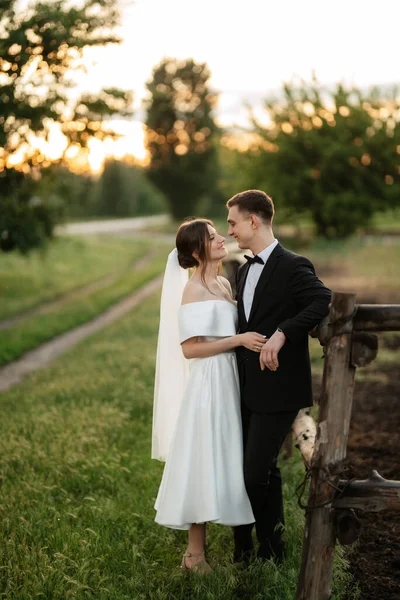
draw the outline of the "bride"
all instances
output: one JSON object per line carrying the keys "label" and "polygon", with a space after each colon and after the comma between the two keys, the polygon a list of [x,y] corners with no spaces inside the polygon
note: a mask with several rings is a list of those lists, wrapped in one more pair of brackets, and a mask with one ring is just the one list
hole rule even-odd
{"label": "bride", "polygon": [[[157,523],[175,529],[188,530],[188,546],[182,560],[182,568],[207,573],[211,569],[205,558],[206,522],[212,522],[232,526],[253,523],[254,517],[244,484],[240,394],[235,349],[240,346],[259,352],[266,339],[261,334],[250,332],[237,335],[237,311],[229,282],[218,274],[220,261],[226,256],[225,239],[217,233],[211,221],[204,219],[186,221],[179,227],[176,238],[176,247],[169,256],[162,291],[156,370],[153,423],[152,457],[166,462],[155,506]],[[188,281],[188,268],[196,268],[192,276]]]}

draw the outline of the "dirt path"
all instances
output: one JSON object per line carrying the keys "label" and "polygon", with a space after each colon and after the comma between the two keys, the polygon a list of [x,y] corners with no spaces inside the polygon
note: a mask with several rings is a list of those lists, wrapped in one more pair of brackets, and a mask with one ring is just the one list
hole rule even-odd
{"label": "dirt path", "polygon": [[155,215],[155,216],[115,219],[109,219],[89,221],[73,223],[68,223],[64,225],[57,226],[55,231],[56,235],[88,235],[102,233],[116,233],[128,231],[138,231],[150,226],[162,226],[169,222],[169,218],[167,215]]}
{"label": "dirt path", "polygon": [[5,391],[14,385],[18,384],[28,374],[33,371],[46,366],[56,358],[70,348],[74,346],[84,339],[107,326],[123,316],[130,311],[147,297],[159,289],[162,283],[163,275],[161,275],[156,278],[119,302],[94,319],[63,334],[27,353],[18,360],[5,366],[0,369],[0,392]]}

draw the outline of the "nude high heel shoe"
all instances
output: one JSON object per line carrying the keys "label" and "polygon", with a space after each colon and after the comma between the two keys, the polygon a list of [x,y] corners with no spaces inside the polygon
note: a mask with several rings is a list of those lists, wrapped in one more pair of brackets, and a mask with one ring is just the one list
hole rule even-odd
{"label": "nude high heel shoe", "polygon": [[206,556],[204,551],[198,554],[194,554],[186,551],[183,556],[181,565],[181,569],[187,571],[192,571],[203,575],[208,573],[212,571],[210,566],[205,559],[202,561],[192,566],[192,567],[188,566],[185,559],[195,557]]}

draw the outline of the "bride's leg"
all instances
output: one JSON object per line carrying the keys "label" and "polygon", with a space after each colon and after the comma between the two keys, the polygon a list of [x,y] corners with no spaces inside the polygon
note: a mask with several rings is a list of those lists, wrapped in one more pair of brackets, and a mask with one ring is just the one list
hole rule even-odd
{"label": "bride's leg", "polygon": [[206,524],[192,524],[192,525],[188,532],[188,547],[182,562],[182,566],[188,569],[193,569],[199,572],[205,573],[211,569],[205,559]]}
{"label": "bride's leg", "polygon": [[205,524],[192,524],[192,525],[188,532],[188,551],[193,554],[197,554],[201,553],[205,551]]}

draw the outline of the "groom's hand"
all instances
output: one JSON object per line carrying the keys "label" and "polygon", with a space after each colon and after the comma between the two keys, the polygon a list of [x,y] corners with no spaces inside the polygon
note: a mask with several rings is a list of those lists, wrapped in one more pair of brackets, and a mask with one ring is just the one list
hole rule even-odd
{"label": "groom's hand", "polygon": [[285,343],[286,337],[284,333],[277,330],[267,341],[263,346],[260,353],[260,358],[259,358],[261,370],[265,370],[265,367],[272,371],[276,371],[279,366],[278,357],[278,353]]}

